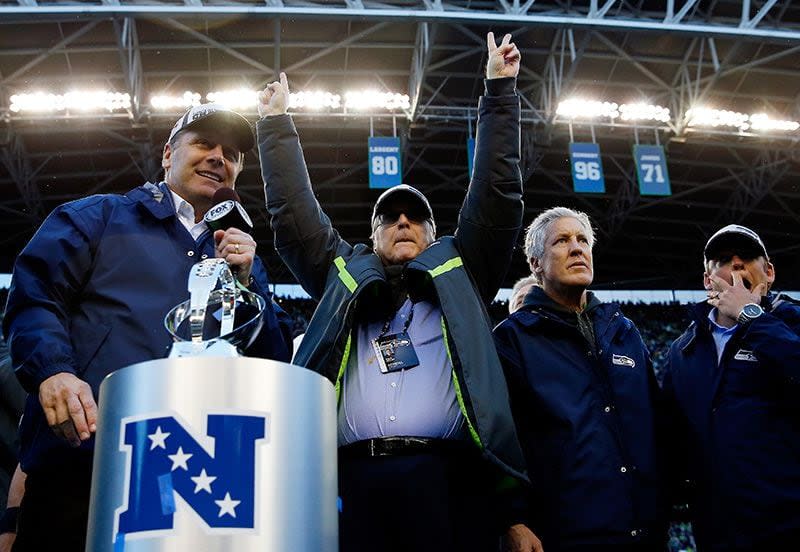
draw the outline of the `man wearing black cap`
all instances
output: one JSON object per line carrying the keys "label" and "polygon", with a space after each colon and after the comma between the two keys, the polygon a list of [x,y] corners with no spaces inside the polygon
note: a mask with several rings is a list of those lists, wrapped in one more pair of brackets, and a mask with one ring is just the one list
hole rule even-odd
{"label": "man wearing black cap", "polygon": [[675,412],[675,438],[672,450],[677,481],[690,480],[688,499],[692,509],[695,537],[700,550],[721,551],[795,551],[800,541],[800,341],[800,305],[788,297],[770,292],[776,274],[762,239],[748,227],[732,224],[721,229],[708,240],[704,252],[704,284],[709,299],[693,307],[693,323],[671,347],[664,388]]}
{"label": "man wearing black cap", "polygon": [[[278,251],[304,288],[319,304],[293,362],[320,372],[334,382],[338,394],[339,486],[341,501],[340,535],[341,551],[496,551],[499,533],[518,521],[505,511],[501,516],[495,492],[500,472],[522,480],[523,461],[510,412],[502,370],[492,342],[486,304],[492,300],[506,272],[522,219],[521,180],[519,169],[519,99],[514,88],[521,55],[507,34],[498,47],[491,32],[488,37],[487,94],[481,99],[474,172],[455,235],[436,239],[433,213],[426,197],[417,189],[403,184],[385,191],[376,202],[371,220],[373,249],[364,244],[350,245],[339,236],[315,199],[294,125],[287,113],[289,93],[286,75],[262,92],[257,129],[267,203]],[[510,534],[516,550],[537,550],[538,540],[520,524]]]}
{"label": "man wearing black cap", "polygon": [[[202,220],[218,188],[233,188],[245,154],[255,143],[249,122],[240,115],[218,104],[194,106],[176,123],[163,150],[164,181],[159,184],[147,183],[123,195],[95,195],[55,208],[17,258],[3,326],[17,376],[29,394],[20,430],[22,470],[27,473],[26,488],[19,516],[15,550],[84,550],[99,384],[106,375],[125,366],[166,356],[171,339],[163,324],[164,316],[172,307],[188,298],[187,283],[190,268],[204,257],[224,257],[237,274],[240,284],[269,299],[267,273],[255,253],[255,240],[239,228],[211,232]],[[268,300],[264,328],[246,354],[289,361],[290,355],[288,317]]]}

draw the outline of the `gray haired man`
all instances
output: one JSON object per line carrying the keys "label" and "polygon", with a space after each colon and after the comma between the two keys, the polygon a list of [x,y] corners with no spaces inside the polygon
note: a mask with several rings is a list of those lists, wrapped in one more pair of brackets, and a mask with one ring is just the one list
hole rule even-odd
{"label": "gray haired man", "polygon": [[632,322],[622,315],[617,304],[603,303],[587,290],[593,279],[593,246],[596,240],[589,218],[584,214],[561,206],[542,212],[528,228],[525,241],[526,257],[537,283],[526,295],[521,307],[495,329],[495,341],[507,379],[514,417],[532,484],[526,523],[541,539],[545,551],[599,551],[604,550],[650,552],[665,541],[665,527],[662,521],[655,437],[656,415],[652,400],[657,389],[645,345]]}

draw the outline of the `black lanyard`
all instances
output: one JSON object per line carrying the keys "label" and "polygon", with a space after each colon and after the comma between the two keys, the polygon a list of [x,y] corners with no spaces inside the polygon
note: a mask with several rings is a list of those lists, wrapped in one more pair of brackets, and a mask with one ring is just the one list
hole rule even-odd
{"label": "black lanyard", "polygon": [[[385,322],[381,332],[376,339],[380,339],[386,335],[391,325],[391,323],[397,315],[398,310],[389,318]],[[404,324],[402,332],[407,332],[413,318],[414,310],[414,303],[412,302],[408,317]]]}

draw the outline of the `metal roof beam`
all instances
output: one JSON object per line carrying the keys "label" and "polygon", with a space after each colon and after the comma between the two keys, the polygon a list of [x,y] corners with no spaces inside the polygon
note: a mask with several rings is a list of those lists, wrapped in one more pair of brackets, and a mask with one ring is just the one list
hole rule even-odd
{"label": "metal roof beam", "polygon": [[372,26],[346,38],[341,41],[313,54],[308,56],[300,61],[293,64],[286,68],[285,72],[289,73],[306,65],[337,50],[350,45],[365,37],[378,31],[386,27],[389,23],[381,23]]}
{"label": "metal roof beam", "polygon": [[338,6],[286,6],[216,5],[190,6],[155,4],[91,5],[87,4],[59,5],[0,6],[0,17],[6,20],[38,20],[51,19],[72,20],[76,18],[143,17],[201,17],[206,18],[240,16],[269,18],[276,17],[290,18],[294,17],[355,19],[383,21],[468,23],[493,26],[510,25],[562,27],[567,26],[606,30],[668,33],[672,32],[695,35],[795,42],[800,42],[800,31],[792,29],[762,28],[732,24],[728,19],[717,22],[682,21],[670,22],[623,12],[614,17],[598,17],[572,11],[564,14],[542,13],[522,14],[473,9],[441,4],[443,9],[423,9],[403,7],[352,9]]}
{"label": "metal roof beam", "polygon": [[769,11],[777,2],[777,0],[768,0],[761,8],[753,18],[745,21],[745,16],[743,12],[743,20],[740,26],[747,28],[755,28],[762,19],[766,16]]}
{"label": "metal roof beam", "polygon": [[273,69],[230,47],[202,33],[197,31],[182,23],[173,19],[165,19],[164,21],[169,25],[178,30],[208,45],[218,49],[239,60],[259,70],[269,74],[273,74]]}
{"label": "metal roof beam", "polygon": [[420,23],[417,27],[417,33],[415,41],[415,49],[413,55],[408,87],[408,92],[410,99],[410,119],[412,122],[416,119],[423,82],[425,81],[425,74],[430,61],[432,49],[431,45],[435,40],[436,30],[437,26],[426,23]]}
{"label": "metal roof beam", "polygon": [[138,121],[141,115],[140,104],[143,100],[144,92],[144,76],[142,68],[135,18],[125,18],[121,20],[114,20],[114,27],[116,31],[119,50],[120,62],[125,79],[126,87],[131,99],[131,103],[134,120]]}
{"label": "metal roof beam", "polygon": [[91,30],[101,22],[100,20],[95,20],[88,23],[75,32],[59,41],[58,43],[44,51],[33,59],[2,79],[0,82],[0,86],[6,85],[9,82],[22,75],[49,57],[54,52],[66,46],[78,38],[82,36]]}

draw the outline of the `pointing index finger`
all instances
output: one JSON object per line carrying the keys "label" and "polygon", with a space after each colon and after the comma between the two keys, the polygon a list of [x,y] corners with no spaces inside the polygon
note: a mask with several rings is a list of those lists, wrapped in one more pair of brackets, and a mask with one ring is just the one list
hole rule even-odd
{"label": "pointing index finger", "polygon": [[488,50],[490,53],[497,49],[497,47],[495,39],[494,34],[491,30],[487,34],[487,44]]}
{"label": "pointing index finger", "polygon": [[732,277],[733,287],[744,287],[743,281],[741,275],[736,271],[732,272]]}
{"label": "pointing index finger", "polygon": [[509,33],[505,34],[502,40],[501,46],[509,44],[511,39],[511,34],[507,34]]}

